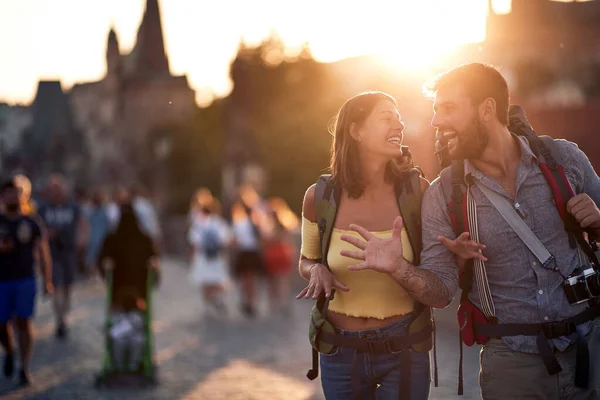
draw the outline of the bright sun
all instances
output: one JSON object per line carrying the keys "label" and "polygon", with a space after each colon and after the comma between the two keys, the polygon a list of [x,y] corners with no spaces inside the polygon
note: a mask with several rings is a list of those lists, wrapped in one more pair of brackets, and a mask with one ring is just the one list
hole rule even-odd
{"label": "bright sun", "polygon": [[389,46],[376,50],[382,57],[397,66],[411,69],[415,69],[430,66],[444,56],[450,53],[460,44],[465,42],[482,40],[485,27],[485,17],[487,10],[487,4],[483,1],[442,1],[423,0],[398,2],[398,14],[403,15],[398,28],[398,33],[393,41],[398,44],[391,50]]}
{"label": "bright sun", "polygon": [[398,67],[410,69],[418,69],[432,65],[443,56],[451,52],[459,44],[483,40],[485,31],[485,19],[487,11],[487,0],[420,0],[416,1],[402,0],[391,1],[371,0],[368,7],[344,9],[348,19],[346,25],[357,28],[344,30],[343,39],[327,43],[314,44],[315,56],[323,61],[336,59],[338,54],[343,55],[373,54]]}

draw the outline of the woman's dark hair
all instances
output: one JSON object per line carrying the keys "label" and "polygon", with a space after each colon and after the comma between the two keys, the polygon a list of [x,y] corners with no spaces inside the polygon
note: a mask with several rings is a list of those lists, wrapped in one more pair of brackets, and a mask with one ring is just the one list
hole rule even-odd
{"label": "woman's dark hair", "polygon": [[118,235],[130,235],[143,234],[139,226],[138,219],[131,204],[127,203],[121,206],[120,209],[121,210],[119,223],[115,232]]}
{"label": "woman's dark hair", "polygon": [[[385,93],[376,91],[377,92],[363,92],[347,100],[342,106],[334,119],[334,124],[331,132],[334,137],[331,149],[330,169],[334,180],[343,188],[348,191],[350,197],[355,198],[360,197],[366,185],[363,178],[359,159],[357,141],[350,135],[350,128],[353,123],[359,125],[363,124],[375,107],[381,101],[388,101],[396,106],[396,102],[393,97]],[[385,178],[387,182],[392,182],[412,167],[412,161],[407,157],[403,157],[399,160],[390,161],[386,169]]]}

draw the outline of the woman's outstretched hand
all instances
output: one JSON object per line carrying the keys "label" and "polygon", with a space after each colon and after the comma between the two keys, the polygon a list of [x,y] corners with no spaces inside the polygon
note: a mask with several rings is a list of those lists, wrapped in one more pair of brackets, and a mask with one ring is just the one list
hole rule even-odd
{"label": "woman's outstretched hand", "polygon": [[401,217],[397,217],[394,221],[394,223],[391,237],[386,239],[379,238],[374,235],[363,227],[356,225],[350,225],[350,229],[358,233],[365,240],[348,235],[342,235],[340,239],[353,245],[359,249],[358,251],[346,250],[341,251],[341,255],[361,261],[360,263],[349,266],[348,270],[361,270],[368,269],[383,273],[389,274],[394,273],[404,260],[403,253],[401,233],[403,228],[403,222]]}

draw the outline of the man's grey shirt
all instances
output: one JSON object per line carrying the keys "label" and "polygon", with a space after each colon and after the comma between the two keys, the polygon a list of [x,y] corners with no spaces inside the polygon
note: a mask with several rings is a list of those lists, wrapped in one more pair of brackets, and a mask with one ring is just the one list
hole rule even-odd
{"label": "man's grey shirt", "polygon": [[[483,252],[487,258],[486,269],[499,323],[540,323],[563,320],[577,314],[587,308],[586,304],[570,305],[562,288],[563,277],[555,271],[545,269],[476,185],[472,185],[470,190],[476,203],[480,242],[488,247]],[[521,153],[516,178],[516,193],[514,201],[496,180],[484,174],[465,160],[465,172],[484,185],[509,199],[532,231],[554,257],[562,275],[568,276],[580,263],[577,251],[571,247],[563,222],[554,204],[553,194],[539,167],[537,159],[530,149],[527,139],[518,137]],[[450,219],[440,179],[433,182],[424,195],[422,208],[423,248],[420,268],[435,273],[448,289],[450,300],[454,298],[458,290],[458,269],[453,254],[436,239],[439,234],[452,240],[456,238]],[[587,193],[598,206],[600,202],[600,180],[586,156],[575,143],[556,139],[555,143],[568,179],[576,194]],[[513,336],[502,338],[511,349],[531,353],[538,353],[536,337]],[[558,339],[553,341],[559,350],[564,350],[575,337]],[[469,296],[475,306],[482,307],[475,284]],[[582,335],[589,331],[589,322],[578,329]]]}

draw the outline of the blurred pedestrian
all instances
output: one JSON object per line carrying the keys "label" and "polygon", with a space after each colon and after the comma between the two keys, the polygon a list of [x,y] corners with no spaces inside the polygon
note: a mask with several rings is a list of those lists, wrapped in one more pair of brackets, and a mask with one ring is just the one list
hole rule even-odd
{"label": "blurred pedestrian", "polygon": [[98,260],[103,243],[106,237],[110,232],[110,222],[106,208],[104,191],[100,188],[96,188],[92,194],[90,208],[88,214],[89,236],[85,257],[86,271],[93,274],[97,269]]}
{"label": "blurred pedestrian", "polygon": [[234,238],[235,254],[235,260],[233,266],[233,275],[241,281],[241,295],[242,299],[241,310],[245,316],[251,318],[256,317],[258,277],[265,273],[265,269],[262,254],[262,239],[259,225],[264,218],[264,209],[259,196],[252,187],[245,186],[240,189],[240,201],[233,204],[232,211],[232,226]]}
{"label": "blurred pedestrian", "polygon": [[283,199],[279,198],[273,198],[268,201],[270,211],[267,215],[264,232],[263,243],[263,257],[267,271],[270,303],[271,310],[276,312],[278,311],[289,312],[289,305],[291,297],[291,286],[290,275],[293,269],[293,265],[297,261],[296,254],[296,248],[292,236],[292,232],[298,229],[299,223],[297,216],[291,211]]}
{"label": "blurred pedestrian", "polygon": [[231,243],[231,231],[225,220],[220,215],[220,204],[212,195],[208,196],[206,191],[200,190],[195,194],[192,209],[194,210],[193,219],[188,234],[188,240],[193,248],[192,265],[190,275],[191,281],[201,289],[205,304],[211,313],[221,315],[226,314],[226,308],[223,296],[227,285],[229,281],[226,252]]}
{"label": "blurred pedestrian", "polygon": [[18,336],[20,361],[19,384],[25,386],[30,384],[29,362],[32,354],[33,340],[32,318],[34,314],[36,293],[35,264],[37,258],[41,267],[44,278],[44,290],[46,294],[52,294],[53,290],[51,275],[51,258],[45,229],[40,223],[31,217],[23,215],[20,210],[20,191],[12,180],[1,185],[1,193],[5,210],[0,216],[0,342],[5,352],[3,371],[5,377],[12,377],[14,370],[14,347],[11,323],[14,323]]}
{"label": "blurred pedestrian", "polygon": [[128,369],[134,371],[139,368],[147,338],[144,332],[144,316],[148,309],[148,280],[151,273],[156,277],[155,284],[159,283],[160,278],[159,269],[160,264],[159,255],[152,240],[141,228],[141,223],[138,219],[131,204],[124,203],[119,210],[120,219],[117,228],[107,236],[102,246],[98,264],[101,276],[105,276],[107,268],[111,268],[112,274],[112,292],[110,309],[111,329],[109,333],[111,337],[111,350],[116,364],[120,367],[127,365]]}
{"label": "blurred pedestrian", "polygon": [[86,229],[87,225],[79,207],[69,195],[67,184],[64,177],[59,174],[54,174],[49,177],[47,188],[47,201],[39,208],[39,213],[47,228],[52,260],[52,278],[55,290],[54,299],[54,308],[56,320],[56,336],[60,339],[66,338],[67,334],[66,318],[70,307],[71,288],[74,282],[76,272],[77,252],[82,243],[78,241],[80,229]]}

